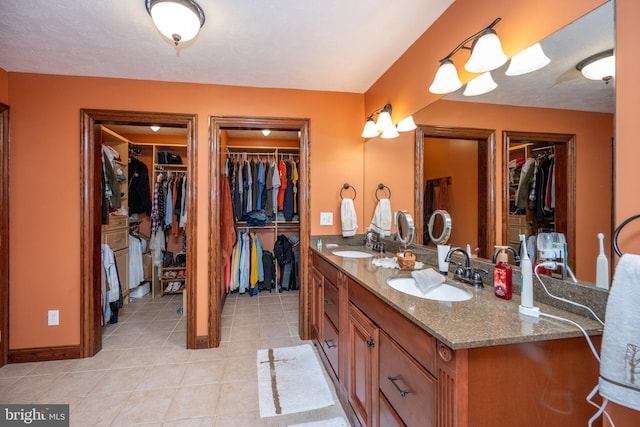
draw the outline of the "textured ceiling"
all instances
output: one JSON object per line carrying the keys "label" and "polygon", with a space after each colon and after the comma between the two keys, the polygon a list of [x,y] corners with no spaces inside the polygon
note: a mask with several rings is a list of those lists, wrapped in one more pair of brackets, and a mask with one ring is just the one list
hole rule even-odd
{"label": "textured ceiling", "polygon": [[197,38],[176,48],[156,30],[142,0],[0,0],[0,67],[10,72],[26,72],[69,75],[95,76],[262,87],[290,88],[364,93],[454,0],[327,0],[321,1],[299,0],[197,0],[206,14],[206,21]]}
{"label": "textured ceiling", "polygon": [[539,107],[611,113],[615,111],[615,78],[608,85],[601,81],[596,81],[585,79],[576,68],[577,63],[594,54],[613,48],[615,43],[614,4],[610,1],[541,41],[542,48],[551,61],[546,67],[528,74],[510,77],[505,75],[509,62],[500,68],[491,72],[493,78],[498,85],[496,89],[484,95],[469,97],[463,95],[464,87],[453,93],[446,96],[445,99],[458,101]]}

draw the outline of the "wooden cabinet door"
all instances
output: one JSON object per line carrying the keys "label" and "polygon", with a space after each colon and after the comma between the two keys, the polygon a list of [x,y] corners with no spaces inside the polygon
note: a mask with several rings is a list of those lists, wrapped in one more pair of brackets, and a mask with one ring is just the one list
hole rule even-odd
{"label": "wooden cabinet door", "polygon": [[378,350],[379,328],[364,314],[356,307],[350,303],[349,309],[348,344],[348,395],[349,401],[361,425],[369,427],[377,426],[378,390]]}
{"label": "wooden cabinet door", "polygon": [[312,265],[310,269],[311,299],[311,329],[312,339],[317,339],[321,344],[323,337],[324,307],[324,292],[323,288],[324,284],[324,276]]}

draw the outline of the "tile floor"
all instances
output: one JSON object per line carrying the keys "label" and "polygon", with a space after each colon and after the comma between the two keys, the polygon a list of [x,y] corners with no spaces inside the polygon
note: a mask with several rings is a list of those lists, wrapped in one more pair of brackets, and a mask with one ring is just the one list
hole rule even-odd
{"label": "tile floor", "polygon": [[257,349],[303,344],[298,335],[298,292],[273,293],[263,292],[256,296],[230,294],[222,312],[222,341],[219,349],[185,350],[185,318],[176,312],[182,304],[182,295],[160,297],[153,300],[149,296],[134,300],[120,312],[118,324],[106,326],[103,331],[103,350],[91,358],[70,360],[12,364],[0,368],[0,403],[69,403],[71,426],[213,426],[217,427],[246,426],[274,427],[345,416],[337,398],[335,406],[302,413],[261,419],[259,414],[256,363]]}

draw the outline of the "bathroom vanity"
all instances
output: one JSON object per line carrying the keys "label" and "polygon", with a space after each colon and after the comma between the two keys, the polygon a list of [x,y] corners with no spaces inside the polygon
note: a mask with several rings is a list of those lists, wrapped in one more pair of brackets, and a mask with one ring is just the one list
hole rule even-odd
{"label": "bathroom vanity", "polygon": [[[491,288],[475,289],[465,284],[449,282],[474,292],[470,300],[459,302],[435,301],[405,294],[387,285],[387,279],[397,276],[410,276],[409,272],[380,267],[373,264],[373,258],[352,258],[335,255],[326,248],[311,250],[310,272],[312,333],[322,359],[336,387],[340,400],[354,425],[387,427],[392,426],[538,426],[543,425],[584,426],[596,410],[584,400],[598,381],[598,365],[581,333],[570,324],[546,318],[532,319],[518,314],[519,294],[509,301],[496,298]],[[543,304],[537,304],[543,312],[573,320],[586,328],[598,349],[601,327],[596,321]]]}

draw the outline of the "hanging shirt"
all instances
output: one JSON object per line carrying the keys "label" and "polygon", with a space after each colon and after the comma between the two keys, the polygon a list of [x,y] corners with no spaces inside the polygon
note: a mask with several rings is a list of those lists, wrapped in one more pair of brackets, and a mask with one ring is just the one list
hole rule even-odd
{"label": "hanging shirt", "polygon": [[284,206],[284,198],[285,192],[287,185],[287,169],[284,162],[281,158],[278,164],[278,170],[280,182],[280,185],[278,193],[277,205],[279,211],[282,211]]}
{"label": "hanging shirt", "polygon": [[273,215],[277,214],[279,193],[280,195],[281,180],[279,171],[279,167],[276,166],[275,160],[271,165],[271,169],[273,170],[272,177],[272,185],[273,189],[272,191]]}
{"label": "hanging shirt", "polygon": [[264,201],[262,197],[262,193],[265,185],[265,166],[263,161],[259,161],[257,165],[257,177],[258,189],[256,205],[257,209],[264,209]]}

